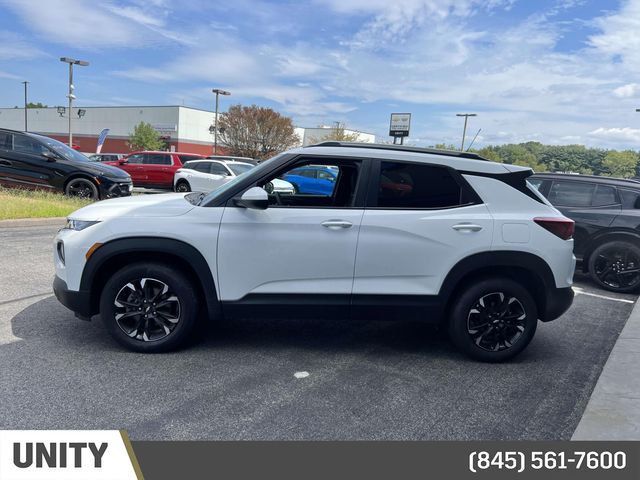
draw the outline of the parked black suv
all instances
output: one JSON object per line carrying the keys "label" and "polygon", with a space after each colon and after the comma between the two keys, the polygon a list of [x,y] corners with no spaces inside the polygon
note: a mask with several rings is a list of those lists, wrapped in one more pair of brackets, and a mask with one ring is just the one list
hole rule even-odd
{"label": "parked black suv", "polygon": [[550,202],[566,216],[575,221],[574,252],[578,260],[582,260],[582,268],[600,286],[611,291],[622,292],[637,291],[640,287],[640,181],[584,175],[545,173],[535,175],[528,179]]}
{"label": "parked black suv", "polygon": [[77,196],[96,200],[100,199],[131,195],[132,183],[130,175],[119,168],[90,161],[87,157],[56,140],[41,135],[4,129],[0,129],[0,185],[31,189],[42,189],[58,191],[71,196]]}

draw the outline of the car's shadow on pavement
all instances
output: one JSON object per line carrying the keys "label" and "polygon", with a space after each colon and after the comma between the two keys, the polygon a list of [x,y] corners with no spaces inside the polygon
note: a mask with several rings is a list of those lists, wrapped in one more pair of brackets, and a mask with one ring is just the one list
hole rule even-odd
{"label": "car's shadow on pavement", "polygon": [[[0,429],[128,429],[133,439],[438,439],[570,439],[600,371],[632,305],[579,295],[570,313],[555,322],[540,324],[533,342],[518,358],[506,364],[487,364],[470,361],[453,348],[442,331],[423,323],[318,321],[288,319],[269,321],[245,320],[220,322],[202,330],[199,341],[181,351],[156,355],[132,353],[115,344],[97,318],[88,323],[77,319],[52,296],[33,303],[12,317],[10,327],[14,338],[0,341]],[[309,372],[306,378],[295,378],[296,372]]]}
{"label": "car's shadow on pavement", "polygon": [[[366,321],[291,319],[263,320],[247,318],[230,320],[203,320],[195,334],[196,338],[181,351],[200,351],[235,348],[260,349],[267,351],[296,348],[302,351],[325,352],[360,352],[371,349],[381,349],[393,352],[417,353],[434,357],[462,357],[449,342],[445,333],[437,325],[418,322],[402,322]],[[97,315],[89,322],[78,319],[71,312],[60,305],[53,296],[30,305],[11,319],[13,335],[28,343],[33,341],[44,347],[88,349],[94,353],[102,351],[130,353],[110,338]]]}

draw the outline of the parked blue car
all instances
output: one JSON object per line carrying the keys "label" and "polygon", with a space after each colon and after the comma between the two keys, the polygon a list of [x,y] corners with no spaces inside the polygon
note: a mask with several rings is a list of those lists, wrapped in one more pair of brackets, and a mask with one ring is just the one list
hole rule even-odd
{"label": "parked blue car", "polygon": [[284,175],[283,179],[294,185],[296,193],[305,194],[311,194],[332,196],[338,174],[338,170],[330,167],[308,165],[293,170]]}

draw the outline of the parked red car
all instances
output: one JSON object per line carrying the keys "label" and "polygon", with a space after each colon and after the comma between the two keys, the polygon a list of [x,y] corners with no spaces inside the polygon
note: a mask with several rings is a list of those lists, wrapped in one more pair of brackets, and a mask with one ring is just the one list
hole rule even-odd
{"label": "parked red car", "polygon": [[202,155],[190,153],[172,152],[142,151],[132,153],[117,161],[106,161],[102,163],[116,166],[126,171],[131,176],[134,186],[153,188],[161,188],[172,189],[175,171],[182,167],[183,163],[192,160],[206,158]]}

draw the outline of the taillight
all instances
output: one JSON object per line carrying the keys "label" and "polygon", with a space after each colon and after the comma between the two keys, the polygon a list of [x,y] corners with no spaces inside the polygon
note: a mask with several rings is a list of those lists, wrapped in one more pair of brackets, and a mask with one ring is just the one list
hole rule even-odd
{"label": "taillight", "polygon": [[573,220],[565,217],[537,217],[532,220],[536,223],[555,235],[564,240],[571,239],[574,233],[575,223]]}

